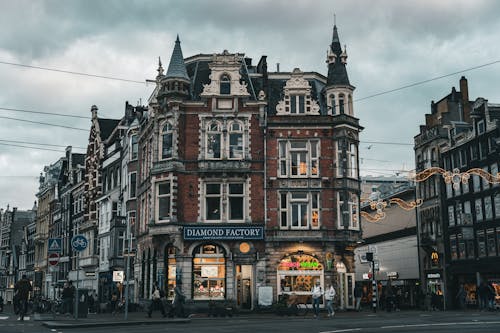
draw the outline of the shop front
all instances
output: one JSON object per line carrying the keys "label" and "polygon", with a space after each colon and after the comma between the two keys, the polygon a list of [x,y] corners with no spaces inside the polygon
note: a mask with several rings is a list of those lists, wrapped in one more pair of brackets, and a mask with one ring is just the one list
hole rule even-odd
{"label": "shop front", "polygon": [[322,263],[315,257],[309,254],[300,253],[296,253],[284,257],[280,262],[277,271],[277,284],[278,296],[283,294],[310,295],[312,287],[314,286],[316,281],[320,281],[322,287],[325,288],[324,277],[324,268]]}
{"label": "shop front", "polygon": [[170,249],[166,258],[166,283],[169,297],[173,296],[173,289],[178,282],[183,281],[183,291],[188,291],[193,301],[232,301],[239,309],[252,309],[256,303],[256,268],[259,262],[261,266],[265,265],[265,261],[259,258],[259,252],[263,254],[263,245],[264,231],[262,226],[185,226],[183,232],[183,238],[186,254],[180,256]]}

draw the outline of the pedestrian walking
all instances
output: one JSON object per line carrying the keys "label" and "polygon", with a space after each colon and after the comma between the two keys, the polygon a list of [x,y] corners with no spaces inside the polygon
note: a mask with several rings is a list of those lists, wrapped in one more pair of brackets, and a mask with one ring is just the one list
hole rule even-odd
{"label": "pedestrian walking", "polygon": [[336,294],[335,288],[334,288],[332,284],[330,284],[326,290],[325,293],[326,306],[328,313],[328,317],[333,317],[335,314],[333,304]]}
{"label": "pedestrian walking", "polygon": [[318,318],[319,314],[319,308],[321,299],[323,295],[323,291],[319,280],[317,280],[315,284],[311,290],[312,302],[312,304],[314,312],[314,318]]}
{"label": "pedestrian walking", "polygon": [[117,311],[118,305],[118,296],[115,290],[112,294],[110,303],[111,311],[112,315],[115,315]]}
{"label": "pedestrian walking", "polygon": [[68,314],[73,313],[73,298],[74,296],[73,291],[71,287],[71,281],[68,281],[64,283],[64,285],[61,296],[62,300],[63,308],[63,313]]}
{"label": "pedestrian walking", "polygon": [[182,291],[182,284],[178,283],[177,283],[174,289],[174,297],[172,303],[172,309],[177,316],[180,317],[185,317],[185,312],[184,308],[185,298],[186,298]]}
{"label": "pedestrian walking", "polygon": [[356,302],[355,307],[356,311],[361,311],[361,300],[363,295],[363,291],[361,286],[358,284],[357,284],[354,289],[354,293],[355,301]]}
{"label": "pedestrian walking", "polygon": [[456,298],[458,302],[459,308],[461,310],[465,310],[466,300],[466,292],[463,284],[461,284],[457,293]]}
{"label": "pedestrian walking", "polygon": [[157,283],[154,283],[153,288],[153,290],[151,296],[151,302],[148,311],[148,318],[151,318],[152,313],[154,308],[159,308],[164,318],[166,315],[164,307],[161,298],[161,292],[159,287]]}
{"label": "pedestrian walking", "polygon": [[489,296],[490,293],[488,288],[485,282],[481,282],[477,292],[479,299],[479,309],[482,311],[487,309],[488,308]]}
{"label": "pedestrian walking", "polygon": [[29,296],[29,294],[32,290],[31,282],[27,279],[26,275],[22,275],[22,279],[18,281],[15,285],[14,290],[18,296],[19,304],[19,316],[18,320],[19,320],[23,321],[27,310],[27,304]]}

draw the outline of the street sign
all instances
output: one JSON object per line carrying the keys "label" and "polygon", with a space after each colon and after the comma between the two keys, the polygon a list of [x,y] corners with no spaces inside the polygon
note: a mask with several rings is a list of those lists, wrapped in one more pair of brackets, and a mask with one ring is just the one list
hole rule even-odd
{"label": "street sign", "polygon": [[48,243],[48,252],[51,253],[53,252],[60,253],[62,252],[62,239],[60,238],[49,238]]}
{"label": "street sign", "polygon": [[75,251],[81,252],[86,249],[88,245],[88,241],[85,236],[81,235],[74,235],[71,241],[72,246]]}
{"label": "street sign", "polygon": [[48,256],[48,261],[51,266],[56,266],[58,264],[60,257],[58,253],[54,252],[55,253],[50,253]]}
{"label": "street sign", "polygon": [[113,271],[113,282],[118,282],[122,283],[124,279],[124,271]]}

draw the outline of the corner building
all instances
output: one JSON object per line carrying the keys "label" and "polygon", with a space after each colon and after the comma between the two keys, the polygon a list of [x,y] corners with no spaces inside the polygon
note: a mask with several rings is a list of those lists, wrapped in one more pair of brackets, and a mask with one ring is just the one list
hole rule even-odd
{"label": "corner building", "polygon": [[314,281],[319,280],[323,287],[332,282],[339,292],[341,307],[353,307],[354,269],[353,251],[359,238],[359,210],[358,137],[362,128],[354,114],[352,102],[354,87],[350,85],[346,69],[347,53],[341,48],[336,26],[327,52],[328,76],[296,69],[291,72],[268,72],[265,55],[255,65],[244,54],[225,52],[211,55],[201,54],[184,59],[178,38],[166,73],[160,60],[155,89],[149,100],[149,108],[141,122],[138,141],[139,157],[137,200],[137,257],[135,263],[135,275],[138,281],[137,298],[149,298],[154,281],[158,281],[172,298],[175,284],[181,284],[185,295],[194,301],[233,301],[242,309],[277,300],[280,295],[290,293],[308,295]]}

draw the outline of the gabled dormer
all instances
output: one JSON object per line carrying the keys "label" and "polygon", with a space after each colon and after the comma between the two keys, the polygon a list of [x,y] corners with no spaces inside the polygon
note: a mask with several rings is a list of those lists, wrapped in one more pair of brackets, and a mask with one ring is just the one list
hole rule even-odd
{"label": "gabled dormer", "polygon": [[297,68],[292,71],[291,78],[286,83],[284,89],[284,96],[283,100],[279,101],[276,107],[276,115],[320,115],[320,108],[317,102],[312,99],[311,92],[312,87],[304,77],[304,73]]}
{"label": "gabled dormer", "polygon": [[210,73],[210,84],[203,84],[203,92],[199,95],[204,98],[208,98],[212,97],[212,109],[217,110],[237,110],[237,99],[250,97],[247,87],[247,83],[242,81],[240,70],[244,61],[243,54],[231,54],[225,49],[222,54],[213,54],[212,61],[209,65]]}

